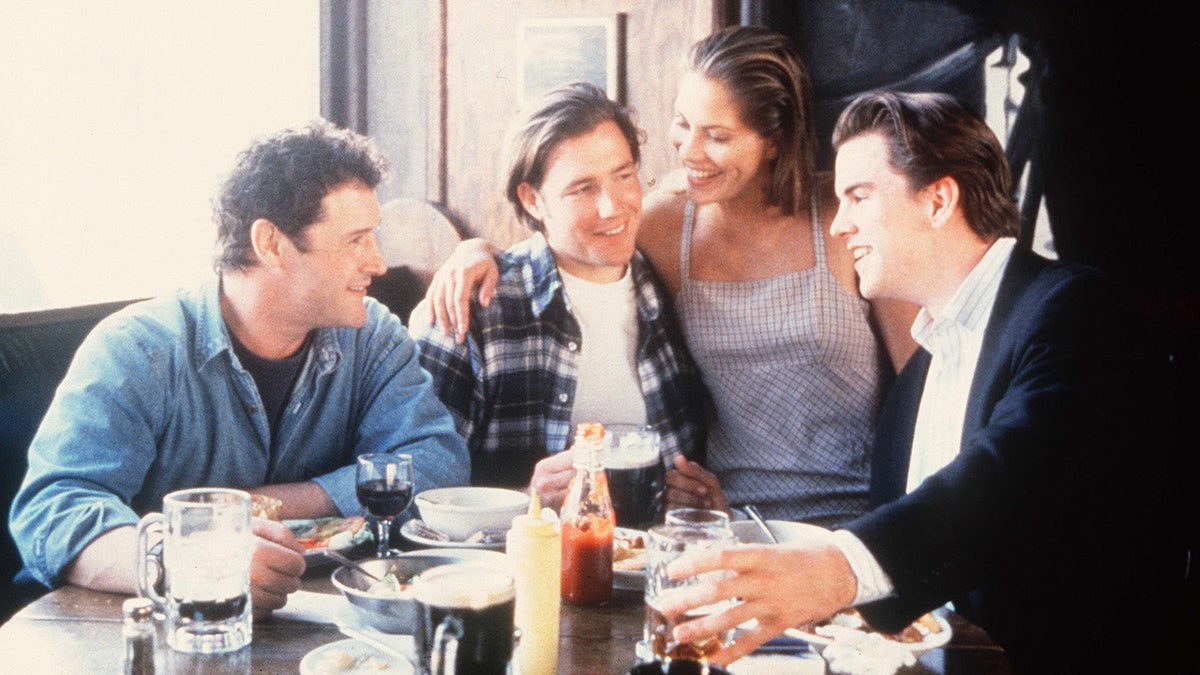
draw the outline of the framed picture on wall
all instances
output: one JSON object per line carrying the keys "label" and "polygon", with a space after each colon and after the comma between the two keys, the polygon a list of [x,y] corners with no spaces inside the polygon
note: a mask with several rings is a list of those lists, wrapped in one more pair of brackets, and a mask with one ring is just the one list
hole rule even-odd
{"label": "framed picture on wall", "polygon": [[518,101],[523,106],[554,86],[580,81],[590,82],[605,90],[609,97],[620,102],[624,95],[620,81],[623,14],[606,17],[525,19],[520,21],[518,28]]}

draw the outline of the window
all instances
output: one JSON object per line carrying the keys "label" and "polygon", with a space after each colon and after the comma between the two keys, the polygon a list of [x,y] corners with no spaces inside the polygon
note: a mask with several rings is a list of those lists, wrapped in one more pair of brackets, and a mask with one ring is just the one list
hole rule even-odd
{"label": "window", "polygon": [[87,0],[42,0],[9,5],[0,29],[6,56],[0,60],[0,87],[6,104],[0,108],[0,178],[6,198],[0,214],[0,312],[14,312],[150,296],[209,278],[215,229],[211,220],[211,196],[237,155],[253,137],[307,122],[319,116],[320,10],[317,0],[211,0],[171,3],[144,0],[98,3]]}
{"label": "window", "polygon": [[[986,121],[1001,143],[1007,148],[1018,108],[1025,94],[1025,88],[1020,79],[1030,66],[1028,58],[1017,48],[1015,41],[1010,40],[1009,49],[999,48],[987,56],[985,73]],[[1044,201],[1039,188],[1036,195],[1029,197],[1028,185],[1030,168],[1026,163],[1017,192],[1019,196],[1038,200],[1031,247],[1033,251],[1044,257],[1053,259],[1057,258]]]}

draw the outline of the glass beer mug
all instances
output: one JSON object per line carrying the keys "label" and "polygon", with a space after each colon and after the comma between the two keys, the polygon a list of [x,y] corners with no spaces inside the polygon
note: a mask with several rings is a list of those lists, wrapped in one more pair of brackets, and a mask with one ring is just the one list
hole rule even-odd
{"label": "glass beer mug", "polygon": [[[251,497],[247,492],[232,489],[196,488],[169,493],[164,497],[162,513],[146,514],[138,524],[138,582],[140,595],[151,599],[165,616],[166,641],[170,647],[181,652],[216,653],[238,650],[251,642],[252,626],[249,573],[254,536],[250,527]],[[161,558],[150,550],[150,534],[160,531],[162,538]],[[154,586],[160,577],[163,581],[161,595]]]}

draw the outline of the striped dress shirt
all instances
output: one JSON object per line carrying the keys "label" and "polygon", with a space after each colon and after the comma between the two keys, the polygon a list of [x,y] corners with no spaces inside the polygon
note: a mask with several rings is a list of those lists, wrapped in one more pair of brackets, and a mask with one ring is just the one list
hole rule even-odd
{"label": "striped dress shirt", "polygon": [[[984,335],[1006,266],[1017,240],[1008,237],[996,240],[965,279],[938,317],[921,308],[910,332],[914,340],[932,355],[914,429],[906,491],[911,492],[924,480],[951,462],[960,450],[967,403]],[[879,599],[892,593],[893,586],[886,573],[858,538],[846,530],[835,532],[836,541],[858,579],[858,590],[854,605]]]}

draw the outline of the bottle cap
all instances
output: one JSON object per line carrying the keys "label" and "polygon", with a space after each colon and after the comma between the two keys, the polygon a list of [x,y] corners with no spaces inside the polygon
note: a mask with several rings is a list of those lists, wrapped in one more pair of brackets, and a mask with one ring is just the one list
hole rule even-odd
{"label": "bottle cap", "polygon": [[604,445],[605,429],[602,423],[578,423],[577,431],[573,448],[574,453],[573,464],[576,469],[594,469],[603,468],[605,450]]}
{"label": "bottle cap", "polygon": [[527,513],[516,516],[512,522],[512,529],[526,531],[529,536],[540,537],[549,537],[557,533],[558,520],[552,509],[547,508],[543,509],[540,504],[540,498],[536,491],[531,491],[531,497]]}
{"label": "bottle cap", "polygon": [[139,597],[134,597],[124,601],[122,607],[124,616],[135,621],[148,621],[153,617],[154,604],[149,598]]}
{"label": "bottle cap", "polygon": [[603,424],[592,422],[584,422],[577,425],[576,439],[588,441],[600,444],[604,440],[605,430]]}

